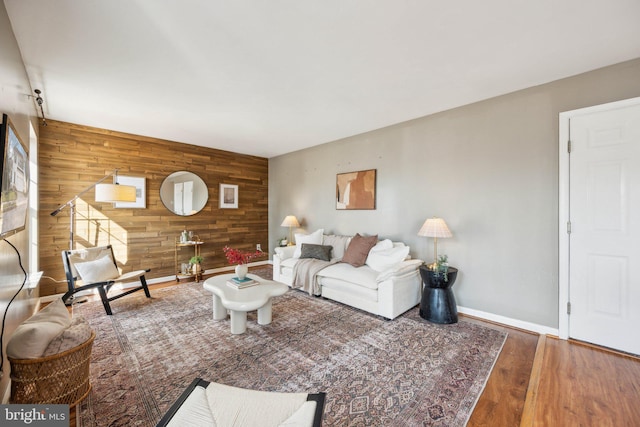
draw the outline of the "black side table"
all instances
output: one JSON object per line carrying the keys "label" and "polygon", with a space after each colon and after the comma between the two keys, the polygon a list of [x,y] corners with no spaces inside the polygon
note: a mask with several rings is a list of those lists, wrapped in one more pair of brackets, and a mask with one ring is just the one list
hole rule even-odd
{"label": "black side table", "polygon": [[457,323],[458,319],[456,301],[451,288],[455,281],[457,276],[458,269],[452,267],[448,267],[447,273],[447,280],[445,281],[444,274],[436,272],[423,265],[419,269],[424,285],[419,313],[421,317],[429,321],[440,324],[448,324]]}

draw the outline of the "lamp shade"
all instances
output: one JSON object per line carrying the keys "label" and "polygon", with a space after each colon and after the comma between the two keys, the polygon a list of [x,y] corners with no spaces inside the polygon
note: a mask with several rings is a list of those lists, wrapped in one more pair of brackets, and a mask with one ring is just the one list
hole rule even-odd
{"label": "lamp shade", "polygon": [[297,219],[294,215],[288,215],[290,216],[286,216],[281,225],[281,226],[286,227],[300,227],[300,225]]}
{"label": "lamp shade", "polygon": [[453,236],[447,225],[443,219],[434,217],[426,220],[421,228],[418,233],[419,236],[433,237],[440,238],[449,238]]}
{"label": "lamp shade", "polygon": [[113,184],[97,184],[95,187],[95,201],[100,202],[136,202],[136,186]]}

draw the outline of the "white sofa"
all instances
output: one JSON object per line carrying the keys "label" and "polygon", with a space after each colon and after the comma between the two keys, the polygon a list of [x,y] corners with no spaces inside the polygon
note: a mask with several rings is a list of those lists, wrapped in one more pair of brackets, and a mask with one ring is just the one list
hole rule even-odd
{"label": "white sofa", "polygon": [[[412,259],[408,256],[409,248],[400,242],[381,241],[370,251],[365,265],[358,267],[342,262],[335,262],[342,259],[351,241],[352,236],[319,235],[322,236],[314,242],[332,247],[331,258],[332,264],[319,271],[315,277],[318,290],[315,294],[389,319],[393,319],[417,305],[420,301],[422,282],[418,268],[423,264],[422,260]],[[295,288],[300,286],[294,282],[293,272],[295,264],[299,261],[301,253],[301,245],[312,240],[308,237],[323,231],[319,230],[311,235],[296,235],[297,245],[277,248],[273,258],[273,279]]]}

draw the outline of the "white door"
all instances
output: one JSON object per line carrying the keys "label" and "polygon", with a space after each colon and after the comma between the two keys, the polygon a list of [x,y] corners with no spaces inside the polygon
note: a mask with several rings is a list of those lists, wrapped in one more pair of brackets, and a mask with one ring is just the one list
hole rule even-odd
{"label": "white door", "polygon": [[176,214],[182,215],[184,214],[183,197],[183,187],[184,187],[183,183],[174,183],[174,204],[173,209]]}
{"label": "white door", "polygon": [[571,147],[569,158],[569,215],[570,223],[569,246],[569,337],[640,355],[640,105],[614,106],[610,109],[571,117],[569,124]]}
{"label": "white door", "polygon": [[193,195],[194,183],[195,182],[191,181],[184,182],[183,197],[183,215],[193,215]]}

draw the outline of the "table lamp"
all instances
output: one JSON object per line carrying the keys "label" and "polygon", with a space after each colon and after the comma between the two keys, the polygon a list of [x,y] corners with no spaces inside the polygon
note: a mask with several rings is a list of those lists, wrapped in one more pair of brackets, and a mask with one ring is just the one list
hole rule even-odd
{"label": "table lamp", "polygon": [[295,227],[300,227],[300,225],[297,219],[294,215],[289,215],[287,216],[286,216],[281,225],[281,226],[285,227],[289,227],[289,238],[288,245],[291,246],[294,244],[292,238],[292,228]]}
{"label": "table lamp", "polygon": [[437,249],[437,244],[438,238],[448,238],[452,237],[452,234],[444,220],[441,218],[434,217],[426,220],[422,226],[418,233],[419,236],[434,237],[434,262],[428,265],[428,268],[434,269],[437,263],[438,258]]}

